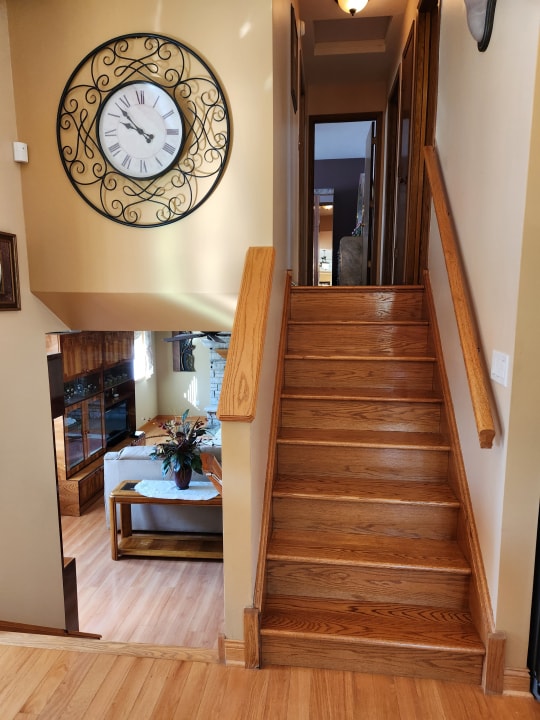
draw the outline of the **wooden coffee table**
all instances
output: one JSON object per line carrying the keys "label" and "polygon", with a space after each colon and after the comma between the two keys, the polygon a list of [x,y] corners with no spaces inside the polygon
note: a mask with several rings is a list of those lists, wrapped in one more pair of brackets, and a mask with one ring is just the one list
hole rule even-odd
{"label": "wooden coffee table", "polygon": [[[141,556],[210,559],[223,559],[222,534],[188,533],[152,533],[148,532],[134,533],[132,527],[131,507],[135,504],[210,506],[222,506],[222,497],[218,496],[209,500],[192,500],[146,497],[136,491],[137,481],[122,481],[109,495],[111,552],[113,561],[123,556]],[[117,532],[117,509],[119,505],[120,533]]]}

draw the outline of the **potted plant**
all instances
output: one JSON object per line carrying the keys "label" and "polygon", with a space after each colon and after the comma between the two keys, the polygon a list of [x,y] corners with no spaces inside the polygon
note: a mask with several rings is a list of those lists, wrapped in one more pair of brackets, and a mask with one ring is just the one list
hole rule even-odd
{"label": "potted plant", "polygon": [[205,421],[198,417],[195,421],[188,420],[188,410],[186,410],[180,419],[175,418],[158,425],[164,431],[164,435],[154,436],[167,438],[164,442],[157,444],[150,455],[151,459],[162,460],[162,473],[165,478],[170,472],[178,488],[187,489],[191,480],[192,470],[202,473],[202,463],[200,455],[200,444],[205,432]]}

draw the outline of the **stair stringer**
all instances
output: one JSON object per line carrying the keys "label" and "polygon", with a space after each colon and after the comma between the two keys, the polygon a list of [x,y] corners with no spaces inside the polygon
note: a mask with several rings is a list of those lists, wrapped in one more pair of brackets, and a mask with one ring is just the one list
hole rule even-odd
{"label": "stair stringer", "polygon": [[288,270],[285,286],[279,346],[278,350],[270,432],[268,461],[266,474],[257,570],[255,582],[253,605],[244,609],[244,647],[245,667],[252,669],[260,667],[260,617],[266,592],[266,567],[268,543],[271,526],[272,500],[277,464],[277,441],[280,412],[280,402],[284,381],[284,360],[286,351],[292,279],[291,272]]}
{"label": "stair stringer", "polygon": [[429,274],[426,269],[424,275],[426,314],[429,320],[433,345],[433,352],[437,360],[436,366],[440,388],[444,401],[446,428],[451,447],[449,462],[448,481],[460,503],[460,510],[458,518],[458,543],[472,570],[470,585],[469,607],[476,629],[486,648],[483,671],[482,684],[484,691],[490,693],[502,693],[504,684],[504,650],[505,634],[496,632],[494,618],[469,489],[461,448],[450,388],[444,362],[444,357]]}

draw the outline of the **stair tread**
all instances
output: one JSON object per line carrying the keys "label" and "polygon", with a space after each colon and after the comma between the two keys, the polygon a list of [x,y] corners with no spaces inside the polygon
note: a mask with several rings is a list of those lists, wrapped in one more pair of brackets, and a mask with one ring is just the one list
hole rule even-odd
{"label": "stair tread", "polygon": [[308,285],[293,285],[291,288],[291,294],[302,294],[306,293],[327,294],[346,294],[352,291],[361,292],[365,294],[376,293],[376,294],[385,293],[396,295],[405,292],[409,293],[414,292],[423,295],[425,286],[421,285],[395,284],[397,285],[359,285],[355,286],[347,285],[320,286]]}
{"label": "stair tread", "polygon": [[447,483],[422,481],[403,482],[402,480],[380,480],[345,477],[332,478],[324,477],[307,478],[288,476],[279,476],[274,484],[273,497],[314,499],[353,502],[358,501],[367,502],[410,503],[440,505],[459,507],[459,502]]}
{"label": "stair tread", "polygon": [[261,634],[299,635],[305,638],[329,638],[346,639],[351,642],[374,643],[464,652],[484,655],[485,649],[468,612],[444,608],[394,603],[358,602],[345,600],[281,596],[272,596],[267,598],[261,618]]}
{"label": "stair tread", "polygon": [[382,354],[360,354],[356,353],[352,354],[340,353],[329,354],[288,352],[284,356],[285,360],[309,360],[329,362],[330,361],[356,361],[360,363],[367,361],[372,362],[377,361],[381,362],[396,361],[407,363],[419,362],[432,363],[436,363],[436,358],[433,354],[405,355],[399,352],[393,353],[389,351]]}
{"label": "stair tread", "polygon": [[406,319],[402,320],[392,319],[375,319],[365,320],[359,319],[349,320],[351,319],[343,320],[334,319],[314,320],[288,320],[288,326],[312,326],[316,327],[321,326],[353,327],[358,326],[390,326],[394,327],[421,326],[425,327],[429,325],[429,321],[422,319]]}
{"label": "stair tread", "polygon": [[323,445],[335,447],[360,446],[367,447],[417,449],[424,449],[448,451],[450,447],[447,437],[439,433],[412,432],[400,431],[374,431],[352,430],[335,432],[332,437],[328,429],[287,427],[280,427],[277,442],[282,443],[317,445]]}
{"label": "stair tread", "polygon": [[359,401],[364,400],[389,402],[442,403],[442,396],[434,390],[410,389],[396,389],[384,387],[344,388],[339,387],[321,388],[294,386],[287,386],[282,389],[281,398],[297,398],[331,400],[350,400]]}
{"label": "stair tread", "polygon": [[268,545],[267,558],[271,560],[280,560],[290,562],[308,562],[316,564],[355,565],[398,568],[416,570],[433,570],[466,575],[470,575],[470,567],[455,541],[400,537],[381,535],[317,532],[319,533],[285,530],[274,530]]}

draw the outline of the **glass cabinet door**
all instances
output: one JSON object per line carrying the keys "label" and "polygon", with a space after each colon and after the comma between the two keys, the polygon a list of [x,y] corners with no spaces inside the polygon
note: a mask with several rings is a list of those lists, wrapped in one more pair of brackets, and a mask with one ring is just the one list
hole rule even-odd
{"label": "glass cabinet door", "polygon": [[65,412],[64,421],[65,457],[67,471],[71,469],[83,461],[85,456],[84,449],[83,420],[83,408],[81,403],[69,407]]}
{"label": "glass cabinet door", "polygon": [[100,451],[104,448],[103,415],[103,399],[102,396],[90,399],[84,402],[85,410],[86,455],[89,458]]}

